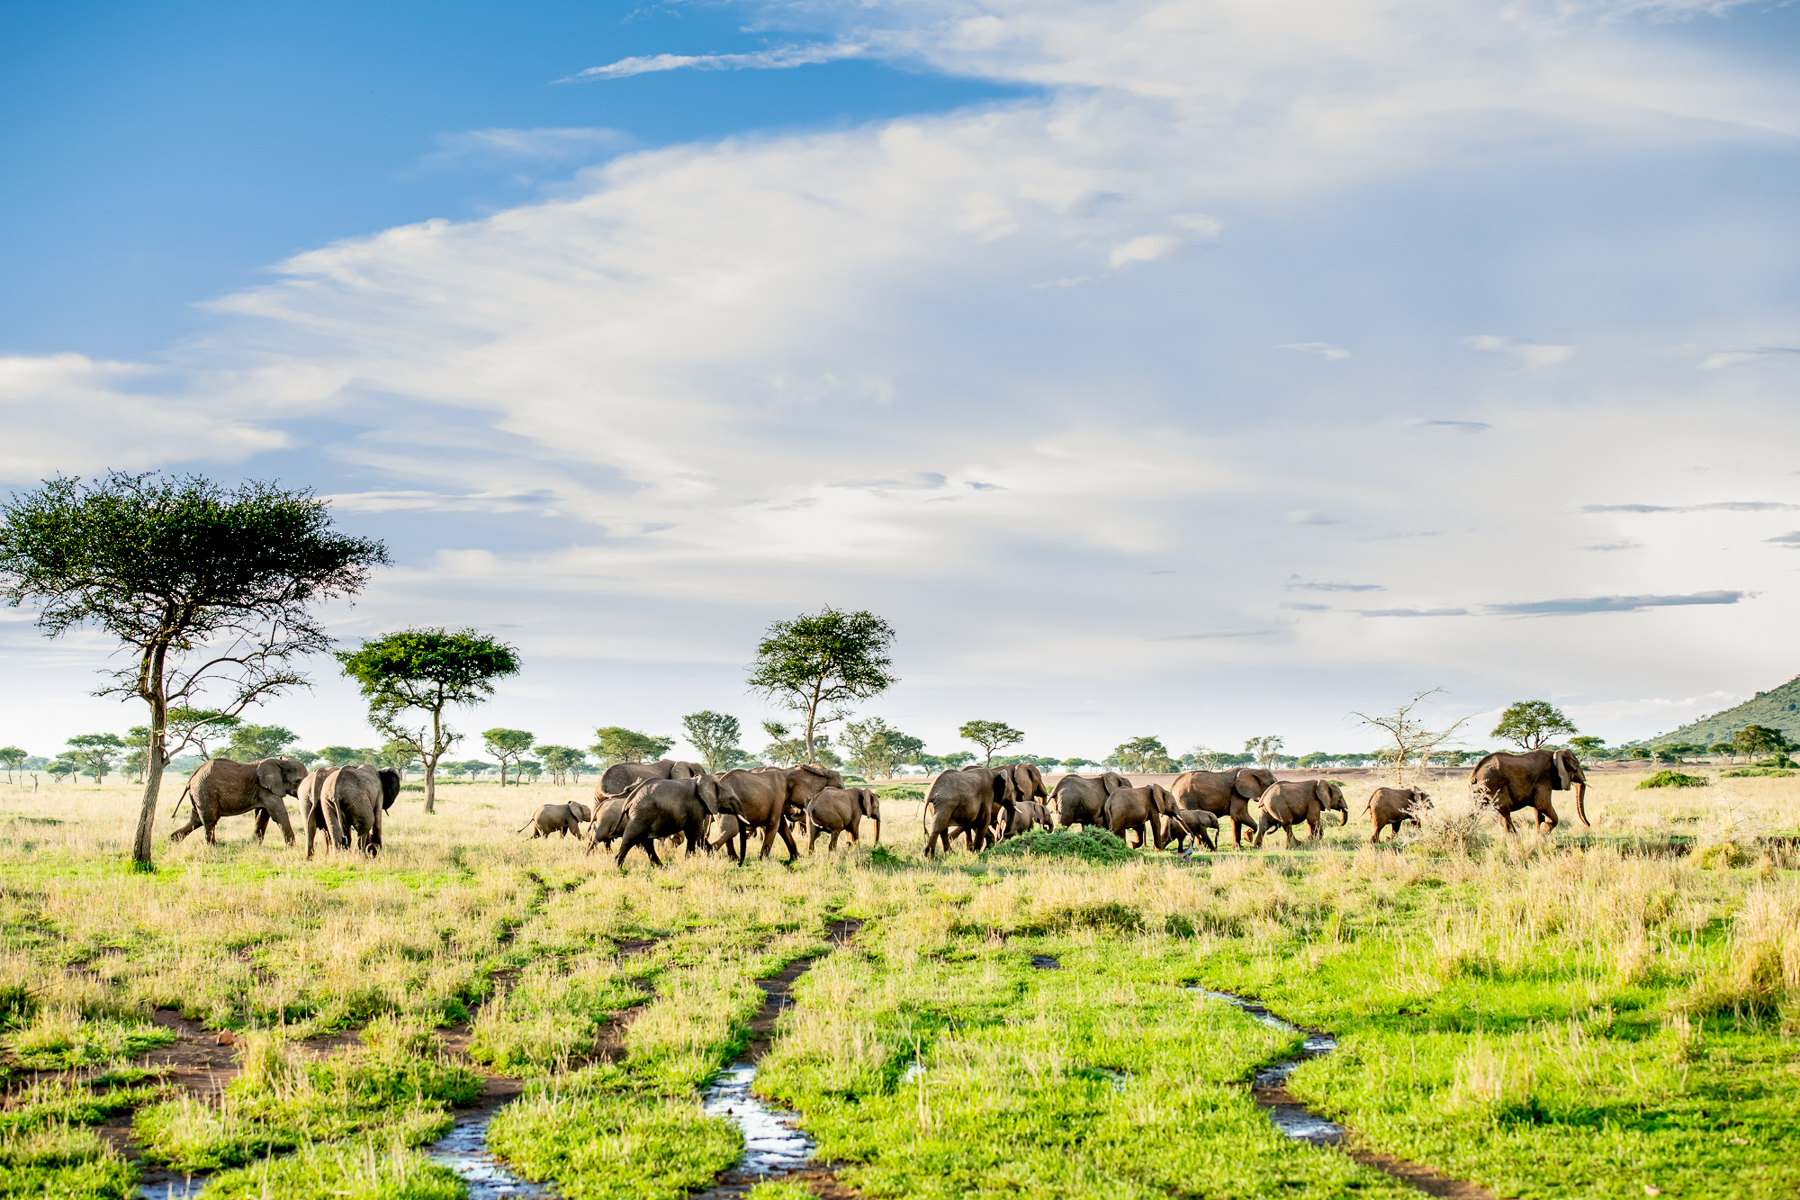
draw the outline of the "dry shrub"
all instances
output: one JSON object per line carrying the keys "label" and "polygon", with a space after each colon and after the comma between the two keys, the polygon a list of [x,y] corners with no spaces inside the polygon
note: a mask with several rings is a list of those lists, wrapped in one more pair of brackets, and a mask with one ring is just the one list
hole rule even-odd
{"label": "dry shrub", "polygon": [[1413,805],[1409,812],[1420,823],[1417,831],[1403,837],[1402,845],[1428,854],[1459,858],[1466,857],[1485,848],[1491,839],[1486,827],[1488,818],[1497,814],[1491,800],[1478,788],[1459,793],[1454,791],[1431,802]]}

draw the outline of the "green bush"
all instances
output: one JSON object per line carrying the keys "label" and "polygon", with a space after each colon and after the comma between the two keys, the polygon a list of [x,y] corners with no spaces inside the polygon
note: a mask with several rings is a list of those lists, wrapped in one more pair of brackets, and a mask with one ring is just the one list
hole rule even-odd
{"label": "green bush", "polygon": [[877,796],[885,800],[923,800],[925,796],[925,791],[923,787],[911,784],[890,784],[875,789]]}
{"label": "green bush", "polygon": [[1795,771],[1770,767],[1746,767],[1728,770],[1721,773],[1721,778],[1767,777],[1777,778],[1789,778],[1794,776]]}
{"label": "green bush", "polygon": [[991,857],[1060,857],[1075,858],[1098,864],[1112,864],[1140,859],[1143,853],[1133,849],[1120,837],[1105,830],[1085,827],[1080,833],[1064,828],[1053,831],[1034,830],[1001,842],[981,853],[980,858],[985,861]]}
{"label": "green bush", "polygon": [[1670,787],[1701,787],[1710,785],[1706,777],[1688,775],[1676,771],[1664,769],[1637,784],[1638,789]]}

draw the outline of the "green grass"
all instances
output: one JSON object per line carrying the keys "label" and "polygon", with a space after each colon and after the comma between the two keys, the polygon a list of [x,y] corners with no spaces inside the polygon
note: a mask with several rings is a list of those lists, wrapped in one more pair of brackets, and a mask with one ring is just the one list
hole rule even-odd
{"label": "green grass", "polygon": [[983,860],[1017,858],[1070,859],[1099,864],[1110,864],[1127,862],[1141,857],[1143,852],[1131,848],[1124,839],[1103,829],[1085,827],[1079,832],[1066,828],[1049,831],[1037,829],[1000,842],[980,853]]}
{"label": "green grass", "polygon": [[407,1150],[399,1141],[382,1148],[369,1140],[346,1145],[306,1146],[295,1154],[221,1172],[211,1178],[204,1193],[206,1200],[265,1200],[269,1197],[297,1200],[464,1200],[468,1186],[449,1168],[429,1162],[422,1154]]}
{"label": "green grass", "polygon": [[1706,777],[1690,775],[1664,768],[1635,785],[1639,789],[1649,789],[1669,787],[1680,788],[1702,787],[1709,786],[1709,781]]}

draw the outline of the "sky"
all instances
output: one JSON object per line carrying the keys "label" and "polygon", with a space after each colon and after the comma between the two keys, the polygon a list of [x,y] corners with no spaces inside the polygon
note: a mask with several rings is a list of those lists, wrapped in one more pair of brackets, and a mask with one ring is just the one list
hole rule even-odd
{"label": "sky", "polygon": [[[1435,687],[1426,716],[1468,722],[1477,749],[1506,703],[1543,697],[1611,743],[1668,730],[1800,674],[1791,632],[1800,556],[1799,404],[1800,8],[1722,0],[1143,2],[895,0],[623,4],[17,3],[0,8],[0,386],[0,490],[119,468],[275,480],[329,497],[343,529],[384,539],[395,563],[329,619],[342,644],[408,625],[474,626],[516,644],[526,668],[458,728],[516,727],[581,747],[605,724],[675,735],[681,714],[712,708],[755,723],[782,715],[743,686],[757,638],[771,622],[825,606],[876,611],[895,625],[897,686],[862,709],[950,753],[966,719],[1009,721],[1032,753],[1097,758],[1132,736],[1228,751],[1273,733],[1293,752],[1373,749],[1357,719]],[[15,609],[0,614],[7,678],[0,739],[48,755],[71,735],[143,723],[139,707],[93,697],[110,648],[98,633],[47,640]],[[250,714],[295,729],[307,746],[373,741],[355,691],[321,658],[312,687]]]}

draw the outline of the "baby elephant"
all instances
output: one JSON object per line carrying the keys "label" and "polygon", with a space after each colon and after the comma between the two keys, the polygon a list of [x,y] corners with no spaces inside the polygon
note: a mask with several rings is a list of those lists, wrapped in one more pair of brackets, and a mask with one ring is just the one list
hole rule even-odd
{"label": "baby elephant", "polygon": [[1391,825],[1396,839],[1402,822],[1409,821],[1417,827],[1420,823],[1415,812],[1431,804],[1431,797],[1423,791],[1415,788],[1378,787],[1371,794],[1364,810],[1373,814],[1373,830],[1371,842],[1378,842],[1384,829]]}
{"label": "baby elephant", "polygon": [[1019,801],[1012,808],[1009,815],[1003,811],[1000,818],[1006,823],[1001,836],[1011,838],[1030,831],[1035,828],[1054,829],[1054,820],[1047,806],[1038,801]]}
{"label": "baby elephant", "polygon": [[829,835],[828,851],[834,850],[840,834],[847,832],[852,843],[859,841],[860,820],[866,816],[874,822],[876,843],[880,840],[879,798],[873,790],[865,787],[847,788],[827,788],[819,792],[806,806],[804,816],[807,825],[810,829],[809,855],[821,834]]}
{"label": "baby elephant", "polygon": [[1216,832],[1219,827],[1217,815],[1201,809],[1177,809],[1166,822],[1165,837],[1167,841],[1175,842],[1178,850],[1186,851],[1189,838],[1199,841],[1210,851],[1216,849]]}
{"label": "baby elephant", "polygon": [[1342,822],[1347,824],[1348,813],[1341,789],[1336,783],[1321,780],[1280,780],[1264,791],[1259,800],[1262,812],[1258,822],[1254,845],[1260,849],[1266,832],[1278,824],[1283,828],[1290,848],[1299,844],[1293,835],[1292,826],[1303,821],[1310,828],[1312,840],[1319,840],[1323,835],[1323,812],[1332,809],[1340,813]]}
{"label": "baby elephant", "polygon": [[593,817],[589,807],[578,802],[565,804],[546,804],[539,807],[525,825],[518,832],[535,827],[531,838],[548,837],[552,834],[559,833],[566,837],[573,832],[578,838],[581,834],[581,825],[592,821]]}

